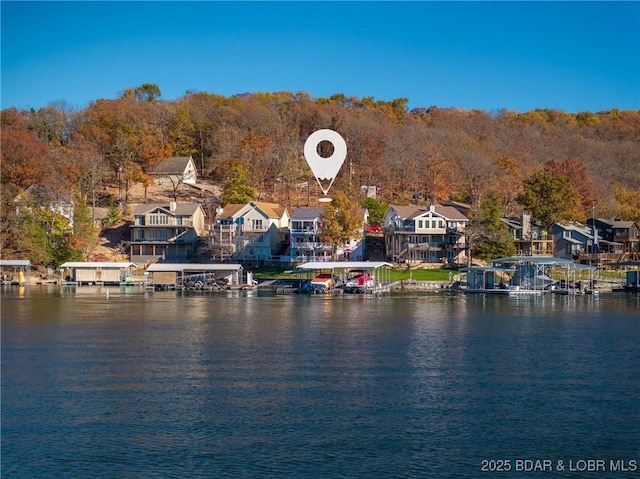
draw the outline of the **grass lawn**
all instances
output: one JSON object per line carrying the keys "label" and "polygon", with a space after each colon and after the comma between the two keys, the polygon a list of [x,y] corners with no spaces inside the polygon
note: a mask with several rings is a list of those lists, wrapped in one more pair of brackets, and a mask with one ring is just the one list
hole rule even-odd
{"label": "grass lawn", "polygon": [[[414,270],[398,269],[392,269],[390,276],[391,281],[400,281],[412,279],[416,281],[449,281],[449,273],[457,274],[457,270],[449,269],[418,269]],[[292,275],[285,273],[285,269],[271,266],[263,266],[253,271],[254,279],[266,280],[287,278],[291,279]]]}

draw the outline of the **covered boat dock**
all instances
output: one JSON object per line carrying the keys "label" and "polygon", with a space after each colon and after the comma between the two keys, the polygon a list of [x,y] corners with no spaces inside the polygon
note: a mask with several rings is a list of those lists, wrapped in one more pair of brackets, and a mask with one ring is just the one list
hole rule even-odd
{"label": "covered boat dock", "polygon": [[1,284],[5,285],[26,285],[29,281],[30,271],[31,265],[30,260],[0,260],[0,276]]}
{"label": "covered boat dock", "polygon": [[463,292],[514,295],[537,295],[547,292],[552,292],[558,294],[576,294],[586,292],[593,292],[593,287],[598,268],[577,263],[571,260],[552,257],[516,256],[496,259],[491,261],[491,266],[473,266],[464,268],[460,271],[466,274],[466,281],[463,281],[458,289]]}
{"label": "covered boat dock", "polygon": [[329,292],[344,292],[365,293],[374,294],[389,291],[391,286],[390,273],[393,265],[387,262],[365,261],[341,261],[337,262],[308,262],[297,266],[296,273],[306,274],[311,281],[312,276],[324,273],[330,273],[333,279],[333,285]]}
{"label": "covered boat dock", "polygon": [[155,290],[176,289],[194,289],[211,290],[229,287],[236,287],[242,284],[242,274],[243,268],[241,264],[211,263],[153,263],[146,270],[149,276],[147,283],[148,287]]}
{"label": "covered boat dock", "polygon": [[133,273],[137,266],[135,263],[127,262],[64,262],[60,267],[63,279],[62,283],[69,285],[134,285]]}

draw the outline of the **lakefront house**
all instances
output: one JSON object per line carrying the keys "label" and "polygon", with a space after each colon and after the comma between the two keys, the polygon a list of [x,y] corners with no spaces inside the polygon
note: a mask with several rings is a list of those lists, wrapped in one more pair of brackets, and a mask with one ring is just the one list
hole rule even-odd
{"label": "lakefront house", "polygon": [[436,204],[428,206],[390,206],[384,214],[383,224],[386,255],[387,261],[398,263],[417,264],[421,263],[437,265],[450,264],[464,264],[467,260],[467,246],[465,238],[465,227],[470,220],[455,207]]}
{"label": "lakefront house", "polygon": [[131,261],[137,263],[147,263],[161,260],[171,262],[187,261],[194,255],[200,238],[206,237],[205,212],[199,203],[178,203],[174,201],[164,204],[141,204],[136,206],[133,213],[134,219],[131,229],[131,240],[129,244],[129,253]]}
{"label": "lakefront house", "polygon": [[217,209],[215,222],[210,227],[210,238],[213,260],[222,261],[278,261],[289,249],[289,214],[287,209],[278,204],[264,202],[252,201],[245,204],[229,204]]}

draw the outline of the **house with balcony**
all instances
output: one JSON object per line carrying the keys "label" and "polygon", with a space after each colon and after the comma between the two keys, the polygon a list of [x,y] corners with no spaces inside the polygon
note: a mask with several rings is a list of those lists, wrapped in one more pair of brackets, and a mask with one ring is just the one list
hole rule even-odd
{"label": "house with balcony", "polygon": [[205,211],[199,203],[177,203],[172,201],[166,204],[139,204],[133,210],[134,220],[131,226],[131,241],[129,245],[129,254],[132,262],[141,263],[149,263],[161,260],[168,262],[182,262],[187,261],[195,254],[199,240],[207,235]]}
{"label": "house with balcony", "polygon": [[633,221],[623,221],[618,219],[590,218],[586,222],[587,226],[596,229],[600,237],[609,242],[622,244],[623,256],[622,261],[640,259],[640,228],[638,224]]}
{"label": "house with balcony", "polygon": [[210,226],[210,237],[213,259],[220,261],[281,261],[284,257],[288,258],[290,244],[289,233],[289,212],[279,204],[253,201],[246,204],[230,204],[218,209],[215,223]]}
{"label": "house with balcony", "polygon": [[544,228],[528,214],[524,213],[519,217],[505,217],[501,218],[502,222],[507,225],[509,234],[515,245],[518,256],[526,256],[549,257],[554,255],[554,246],[553,237],[550,231]]}
{"label": "house with balcony", "polygon": [[290,252],[291,260],[295,262],[324,261],[331,261],[333,252],[332,246],[322,243],[320,236],[320,229],[322,222],[322,216],[325,212],[325,208],[296,208],[291,214],[289,229],[290,229]]}
{"label": "house with balcony", "polygon": [[465,235],[465,227],[470,220],[454,207],[437,204],[428,206],[390,206],[384,216],[383,225],[385,244],[385,253],[387,260],[398,263],[439,265],[446,264],[464,264],[467,260],[467,247]]}
{"label": "house with balcony", "polygon": [[554,223],[552,227],[554,242],[554,256],[565,259],[574,260],[584,264],[595,265],[601,266],[608,263],[621,261],[624,254],[622,243],[608,241],[600,237],[595,228],[578,223]]}

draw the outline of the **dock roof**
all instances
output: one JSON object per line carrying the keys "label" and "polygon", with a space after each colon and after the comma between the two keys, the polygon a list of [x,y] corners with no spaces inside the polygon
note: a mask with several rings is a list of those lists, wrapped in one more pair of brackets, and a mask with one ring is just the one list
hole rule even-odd
{"label": "dock roof", "polygon": [[309,262],[302,264],[297,267],[298,270],[310,270],[343,269],[368,269],[372,270],[382,268],[393,268],[392,264],[387,262],[365,261],[341,261],[337,262]]}
{"label": "dock roof", "polygon": [[193,272],[222,271],[237,271],[242,270],[242,265],[238,264],[222,263],[153,263],[145,271],[152,272],[182,272],[186,271]]}
{"label": "dock roof", "polygon": [[134,263],[128,262],[66,262],[59,266],[62,268],[101,268],[106,269],[135,267],[138,266]]}

